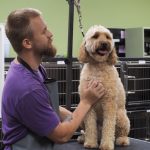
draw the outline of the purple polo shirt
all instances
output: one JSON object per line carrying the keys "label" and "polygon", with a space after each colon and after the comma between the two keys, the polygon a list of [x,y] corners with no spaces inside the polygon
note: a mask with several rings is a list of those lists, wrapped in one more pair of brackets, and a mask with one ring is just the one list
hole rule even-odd
{"label": "purple polo shirt", "polygon": [[59,123],[60,121],[58,116],[53,110],[49,102],[49,97],[48,92],[44,84],[43,83],[43,79],[41,75],[38,71],[34,74],[32,73],[21,64],[17,64],[13,61],[10,66],[5,82],[2,99],[2,130],[4,134],[3,143],[7,145],[8,145],[12,144],[26,136],[28,134],[29,130],[41,136],[48,136]]}

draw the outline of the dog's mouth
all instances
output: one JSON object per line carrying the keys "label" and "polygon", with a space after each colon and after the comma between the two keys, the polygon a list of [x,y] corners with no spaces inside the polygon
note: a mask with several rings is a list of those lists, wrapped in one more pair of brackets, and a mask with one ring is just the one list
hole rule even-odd
{"label": "dog's mouth", "polygon": [[109,49],[110,49],[108,44],[106,43],[102,43],[101,42],[100,47],[97,48],[96,51],[97,54],[103,56],[109,53]]}
{"label": "dog's mouth", "polygon": [[108,50],[104,49],[98,49],[100,48],[96,49],[96,53],[102,56],[106,55],[108,52]]}

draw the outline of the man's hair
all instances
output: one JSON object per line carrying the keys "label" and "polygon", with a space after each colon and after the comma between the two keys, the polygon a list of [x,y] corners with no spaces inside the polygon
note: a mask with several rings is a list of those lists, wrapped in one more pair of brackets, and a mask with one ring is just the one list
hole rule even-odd
{"label": "man's hair", "polygon": [[41,15],[41,12],[38,10],[31,8],[22,8],[24,9],[19,9],[11,12],[8,17],[7,20],[5,27],[6,34],[12,46],[18,55],[20,53],[23,47],[22,44],[23,39],[27,38],[32,39],[33,37],[32,28],[31,30],[30,24],[30,20]]}

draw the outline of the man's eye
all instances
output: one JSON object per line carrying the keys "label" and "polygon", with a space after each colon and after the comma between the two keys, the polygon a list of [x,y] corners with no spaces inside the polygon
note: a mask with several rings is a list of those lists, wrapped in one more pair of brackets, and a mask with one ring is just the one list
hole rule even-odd
{"label": "man's eye", "polygon": [[46,30],[44,30],[43,33],[44,35],[46,32]]}

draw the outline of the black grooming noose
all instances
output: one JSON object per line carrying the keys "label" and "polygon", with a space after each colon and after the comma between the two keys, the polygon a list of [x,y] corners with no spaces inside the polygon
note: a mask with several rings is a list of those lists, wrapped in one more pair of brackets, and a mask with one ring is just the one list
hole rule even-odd
{"label": "black grooming noose", "polygon": [[[83,38],[85,35],[83,29],[82,21],[82,17],[80,7],[80,0],[74,0],[74,4],[76,7],[79,19],[79,27],[81,31]],[[65,0],[67,1],[69,0]]]}

